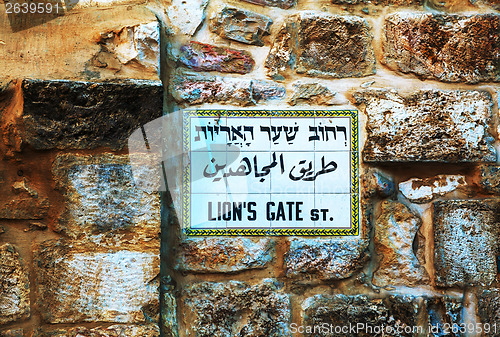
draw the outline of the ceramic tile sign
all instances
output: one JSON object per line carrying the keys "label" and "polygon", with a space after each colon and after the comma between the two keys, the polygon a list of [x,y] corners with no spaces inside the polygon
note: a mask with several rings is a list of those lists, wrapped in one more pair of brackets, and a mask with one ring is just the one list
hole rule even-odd
{"label": "ceramic tile sign", "polygon": [[213,235],[358,235],[359,228],[358,145],[358,116],[356,110],[301,111],[249,110],[198,110],[183,112],[183,144],[185,155],[183,162],[183,180],[182,215],[183,230],[188,235],[202,236]]}

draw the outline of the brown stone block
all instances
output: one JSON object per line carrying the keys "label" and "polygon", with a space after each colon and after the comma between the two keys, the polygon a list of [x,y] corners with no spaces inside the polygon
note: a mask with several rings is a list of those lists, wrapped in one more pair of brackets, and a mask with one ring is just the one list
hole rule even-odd
{"label": "brown stone block", "polygon": [[458,82],[475,83],[485,81],[500,81],[500,16],[496,14],[454,15],[433,14],[397,13],[386,18],[384,30],[385,38],[383,43],[384,55],[384,62],[393,69],[408,73],[413,73],[419,77],[439,80],[446,82]]}
{"label": "brown stone block", "polygon": [[325,13],[303,12],[288,17],[275,38],[273,45],[264,65],[268,68],[268,75],[276,79],[281,79],[290,69],[294,69],[297,73],[311,76],[332,78],[361,77],[375,74],[375,60],[371,40],[372,40],[367,22],[360,17],[333,15]]}
{"label": "brown stone block", "polygon": [[[19,254],[14,246],[10,244],[4,244],[0,246],[0,324],[5,324],[19,320],[28,318],[30,314],[30,286],[27,269],[22,264]],[[13,329],[11,336],[16,336],[15,332]]]}
{"label": "brown stone block", "polygon": [[160,335],[158,326],[154,324],[149,324],[147,325],[115,325],[105,328],[97,328],[75,327],[71,328],[50,330],[51,329],[40,329],[36,331],[33,337],[159,337]]}

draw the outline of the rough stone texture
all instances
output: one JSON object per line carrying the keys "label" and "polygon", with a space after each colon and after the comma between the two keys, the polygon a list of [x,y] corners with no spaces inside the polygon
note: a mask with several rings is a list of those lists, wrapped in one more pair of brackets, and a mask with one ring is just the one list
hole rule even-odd
{"label": "rough stone texture", "polygon": [[500,16],[496,14],[456,15],[404,13],[396,13],[386,18],[385,27],[385,39],[383,43],[384,55],[384,62],[392,68],[406,73],[411,72],[423,78],[429,78],[447,82],[463,82],[474,83],[482,81],[500,81]]}
{"label": "rough stone texture", "polygon": [[290,278],[297,278],[303,281],[326,280],[335,280],[348,278],[361,269],[368,260],[370,256],[368,249],[368,240],[364,239],[341,240],[337,239],[295,239],[291,241],[290,248],[284,259],[286,276]]}
{"label": "rough stone texture", "polygon": [[254,45],[263,46],[264,42],[262,39],[264,35],[269,35],[272,21],[269,17],[251,11],[229,7],[224,7],[213,16],[210,20],[209,28],[212,32],[216,33],[222,37],[244,43]]}
{"label": "rough stone texture", "polygon": [[159,72],[159,46],[160,42],[159,31],[159,25],[157,21],[152,22],[123,27],[102,33],[98,42],[102,49],[91,59],[91,64],[100,68],[106,68],[116,71],[120,71],[124,65],[134,66],[145,71]]}
{"label": "rough stone texture", "polygon": [[393,195],[396,189],[394,181],[392,177],[388,176],[380,170],[373,168],[367,168],[363,173],[360,178],[360,182],[363,198],[364,199],[370,199],[376,196],[381,198],[385,198]]}
{"label": "rough stone texture", "polygon": [[22,319],[28,318],[30,314],[29,283],[27,269],[22,265],[20,257],[15,247],[10,244],[2,244],[0,247],[0,324],[4,324],[16,321]]}
{"label": "rough stone texture", "polygon": [[56,187],[63,193],[65,208],[58,220],[57,229],[74,238],[84,238],[96,240],[100,234],[107,236],[109,240],[120,240],[120,233],[126,232],[135,234],[127,237],[128,242],[143,245],[147,242],[151,245],[159,245],[160,220],[160,202],[159,193],[151,192],[147,185],[158,185],[159,177],[155,168],[149,165],[135,166],[133,173],[129,161],[129,156],[105,154],[92,156],[88,155],[61,154],[57,156],[51,169],[57,183]]}
{"label": "rough stone texture", "polygon": [[174,337],[178,337],[177,309],[177,302],[173,291],[174,287],[172,280],[169,276],[161,278],[161,294],[162,298],[161,307],[161,326],[162,336]]}
{"label": "rough stone texture", "polygon": [[0,198],[3,202],[0,203],[0,218],[7,219],[42,219],[47,215],[50,204],[48,198],[40,194],[26,178],[23,178],[12,183],[12,185],[7,184],[3,184],[0,187]]}
{"label": "rough stone texture", "polygon": [[426,203],[431,201],[435,198],[459,190],[464,190],[467,185],[464,175],[436,175],[438,176],[423,179],[417,178],[412,178],[406,181],[399,183],[399,190],[406,198],[415,203]]}
{"label": "rough stone texture", "polygon": [[277,35],[265,63],[268,70],[268,75],[276,79],[283,79],[290,68],[301,74],[333,78],[360,77],[375,74],[375,61],[368,24],[365,20],[359,17],[334,15],[318,12],[301,12],[287,18]]}
{"label": "rough stone texture", "polygon": [[103,322],[142,323],[157,319],[159,302],[158,280],[159,268],[159,258],[157,250],[148,250],[144,248],[140,251],[129,250],[129,246],[124,241],[119,249],[107,250],[88,244],[84,245],[63,241],[50,240],[41,244],[35,252],[35,265],[40,306],[44,308],[41,312],[43,320],[48,323]]}
{"label": "rough stone texture", "polygon": [[437,297],[425,298],[426,313],[427,313],[429,327],[431,328],[427,336],[437,337],[446,336],[452,336],[461,337],[465,335],[458,332],[454,333],[451,329],[445,329],[445,327],[453,327],[453,325],[460,327],[460,324],[464,324],[464,313],[463,315],[464,308],[462,303],[463,299],[458,300],[447,296]]}
{"label": "rough stone texture", "polygon": [[490,6],[496,10],[500,10],[500,1],[498,0],[483,0],[482,2]]}
{"label": "rough stone texture", "polygon": [[34,337],[160,337],[158,325],[153,324],[148,325],[142,325],[138,326],[130,325],[115,325],[105,328],[94,328],[78,327],[54,330],[40,329],[35,333]]}
{"label": "rough stone texture", "polygon": [[500,194],[500,166],[496,165],[481,164],[479,167],[480,184],[483,189],[489,193]]}
{"label": "rough stone texture", "polygon": [[290,335],[289,327],[290,323],[290,301],[287,295],[278,291],[275,280],[264,280],[263,283],[252,286],[242,282],[232,281],[221,283],[204,282],[191,285],[184,290],[183,299],[185,307],[184,318],[188,327],[187,336],[207,337],[218,336],[261,336],[278,337]]}
{"label": "rough stone texture", "polygon": [[203,273],[208,272],[222,273],[264,268],[274,257],[274,241],[267,239],[253,241],[247,238],[194,238],[187,239],[180,243],[175,269],[182,271]]}
{"label": "rough stone texture", "polygon": [[183,70],[178,70],[171,79],[169,88],[174,99],[179,103],[197,104],[208,103],[220,103],[240,105],[241,106],[254,105],[260,101],[265,101],[282,98],[285,94],[285,89],[283,85],[270,81],[245,79],[241,78],[213,76],[206,74],[191,73]]}
{"label": "rough stone texture", "polygon": [[201,25],[205,18],[205,9],[208,4],[209,0],[172,0],[166,8],[165,13],[167,16],[170,24],[169,27],[173,28],[178,34],[182,34],[190,36],[194,35]]}
{"label": "rough stone texture", "polygon": [[24,99],[24,110],[23,115],[25,130],[23,137],[28,144],[39,150],[50,149],[86,149],[105,146],[115,149],[120,149],[124,147],[130,134],[138,127],[162,115],[162,109],[163,91],[161,82],[134,80],[117,83],[108,82],[100,83],[57,80],[24,80],[22,84]]}
{"label": "rough stone texture", "polygon": [[[482,324],[490,323],[491,327],[491,333],[495,332],[494,336],[498,336],[499,333],[498,328],[498,324],[500,324],[500,289],[487,289],[489,290],[484,290],[478,299],[478,315]],[[492,330],[496,328],[496,331]]]}
{"label": "rough stone texture", "polygon": [[492,98],[488,92],[480,91],[457,91],[423,90],[404,98],[393,90],[369,90],[355,94],[357,103],[364,103],[366,107],[365,112],[368,118],[366,126],[367,138],[362,154],[364,162],[474,162],[479,161],[492,162],[496,161],[496,152],[493,146],[493,140],[488,129],[491,117]]}
{"label": "rough stone texture", "polygon": [[2,331],[0,331],[0,337],[24,337],[24,333],[23,329],[19,328],[15,329],[13,329]]}
{"label": "rough stone texture", "polygon": [[265,6],[278,7],[284,9],[288,9],[296,5],[297,1],[298,0],[242,0],[244,1],[255,4]]}
{"label": "rough stone texture", "polygon": [[[379,265],[373,276],[373,283],[381,287],[397,285],[414,286],[414,285],[427,283],[429,280],[426,270],[418,259],[414,252],[414,242],[417,235],[422,236],[417,233],[422,222],[418,216],[412,212],[402,203],[390,201],[383,201],[380,207],[380,214],[377,218],[375,224],[376,228],[374,237],[375,249],[380,258]],[[417,242],[418,247],[417,250],[423,248],[423,236]]]}
{"label": "rough stone texture", "polygon": [[363,4],[386,5],[406,6],[415,5],[421,5],[426,1],[422,0],[332,0],[333,5],[334,4],[347,5]]}
{"label": "rough stone texture", "polygon": [[334,105],[347,104],[348,102],[344,97],[336,92],[329,89],[329,88],[318,83],[294,83],[294,91],[288,102],[291,106],[298,104],[304,103],[316,105]]}
{"label": "rough stone texture", "polygon": [[[22,147],[22,139],[18,130],[15,125],[15,119],[11,112],[16,104],[16,96],[18,92],[18,88],[17,81],[0,80],[0,147],[3,151],[0,151],[0,158],[2,157],[7,158],[12,157],[20,152]],[[0,182],[4,182],[4,178],[0,176]]]}
{"label": "rough stone texture", "polygon": [[500,201],[496,200],[487,199],[483,200],[450,200],[434,202],[434,233],[436,285],[449,287],[453,286],[488,285],[495,279],[497,272],[497,257],[499,253],[498,240],[500,229],[499,217],[500,211]]}
{"label": "rough stone texture", "polygon": [[[304,318],[303,325],[308,326],[312,329],[314,325],[319,326],[326,323],[328,330],[321,333],[311,331],[304,334],[304,336],[352,337],[363,336],[391,336],[395,337],[410,336],[416,335],[403,332],[405,327],[412,327],[417,325],[417,314],[422,304],[420,298],[408,295],[389,296],[382,299],[370,299],[364,295],[349,296],[343,295],[335,295],[331,296],[319,294],[309,298],[302,305]],[[359,323],[366,325],[367,329],[351,330],[337,333],[329,329],[331,325],[334,329],[337,326],[343,327],[351,325],[355,326]],[[386,334],[387,329],[394,328],[393,333]],[[397,333],[397,327],[403,330],[402,334]],[[384,328],[383,332],[379,330],[374,330],[378,327],[379,329]],[[370,332],[369,327],[373,328]]]}
{"label": "rough stone texture", "polygon": [[180,54],[178,58],[179,63],[191,69],[198,71],[217,71],[229,73],[238,73],[243,74],[248,73],[253,69],[255,62],[250,53],[246,51],[220,47],[193,41],[180,47]]}

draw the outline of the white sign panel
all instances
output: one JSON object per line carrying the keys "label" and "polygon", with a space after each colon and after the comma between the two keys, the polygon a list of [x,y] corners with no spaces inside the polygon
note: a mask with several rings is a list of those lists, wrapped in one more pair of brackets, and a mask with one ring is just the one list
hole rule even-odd
{"label": "white sign panel", "polygon": [[357,235],[359,230],[358,143],[358,128],[357,111],[271,111],[201,110],[184,112],[184,151],[188,154],[183,164],[183,205],[182,220],[186,235]]}

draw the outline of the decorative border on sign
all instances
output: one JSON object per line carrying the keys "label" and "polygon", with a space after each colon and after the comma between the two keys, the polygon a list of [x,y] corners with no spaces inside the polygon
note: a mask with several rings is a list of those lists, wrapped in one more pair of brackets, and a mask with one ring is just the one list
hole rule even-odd
{"label": "decorative border on sign", "polygon": [[190,177],[190,165],[183,163],[182,178],[182,218],[181,223],[185,234],[189,236],[357,236],[359,232],[359,160],[358,145],[359,141],[358,114],[357,110],[335,110],[331,111],[325,110],[223,110],[216,109],[212,110],[188,110],[183,112],[183,150],[185,154],[190,154],[190,117],[197,117],[316,117],[350,117],[351,121],[351,149],[350,153],[351,157],[351,229],[317,228],[288,228],[264,229],[260,228],[250,229],[190,229],[190,198],[191,194]]}

